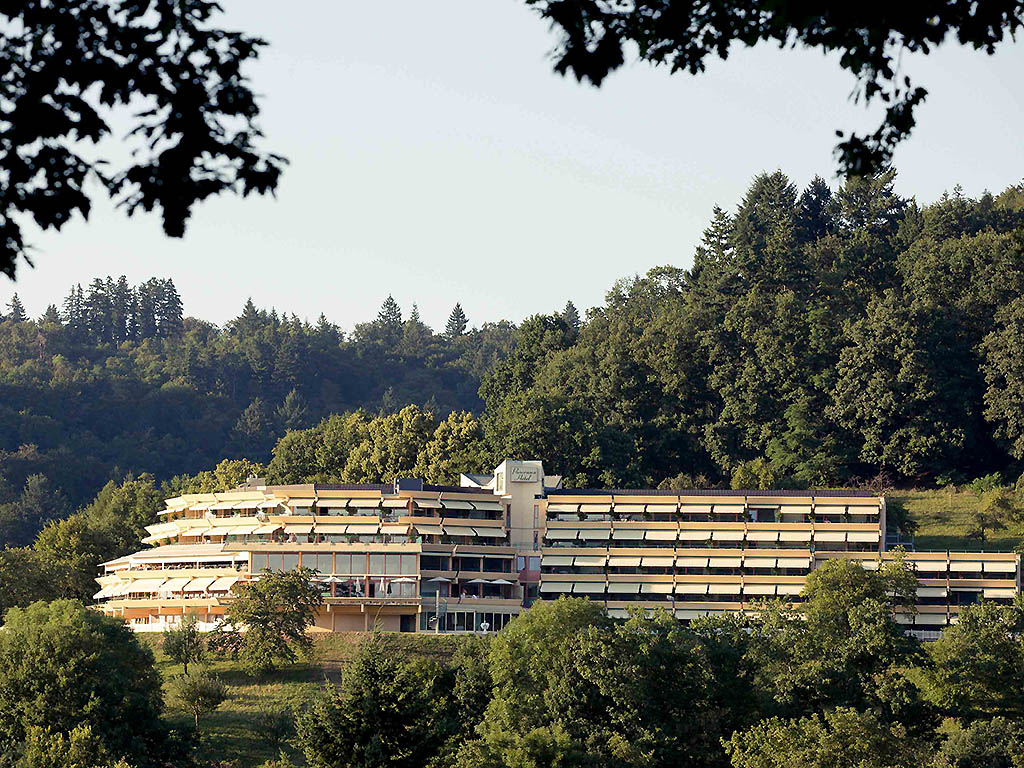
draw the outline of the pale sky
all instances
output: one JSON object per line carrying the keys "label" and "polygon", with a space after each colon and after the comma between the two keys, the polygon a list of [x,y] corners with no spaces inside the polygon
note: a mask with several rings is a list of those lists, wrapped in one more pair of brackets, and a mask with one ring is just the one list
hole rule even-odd
{"label": "pale sky", "polygon": [[[155,215],[125,216],[100,203],[88,222],[75,221],[59,233],[28,233],[36,248],[34,270],[22,265],[16,285],[0,276],[0,304],[17,291],[33,317],[61,298],[73,283],[124,273],[134,284],[151,276],[174,278],[188,314],[221,323],[237,315],[245,299],[314,320],[322,312],[345,329],[372,317],[391,292],[406,313],[416,301],[426,323],[442,328],[453,303],[462,302],[472,325],[559,309],[571,298],[581,310],[600,303],[614,280],[663,264],[688,265],[715,203],[733,210],[756,173],[780,168],[801,187],[818,173],[834,184],[835,129],[873,129],[880,113],[849,102],[854,80],[831,59],[814,52],[736,48],[727,62],[712,61],[707,72],[696,77],[633,63],[597,89],[553,74],[548,54],[556,38],[520,0],[363,1],[307,0],[300,7],[267,0],[224,0],[226,25],[262,36],[271,43],[249,74],[262,99],[265,146],[291,159],[275,199],[219,199],[197,207],[184,240],[166,239]],[[970,196],[1002,189],[1024,178],[1024,43],[1005,44],[993,58],[949,44],[927,58],[904,58],[904,70],[930,91],[913,135],[897,152],[898,192],[927,203],[959,183]]]}

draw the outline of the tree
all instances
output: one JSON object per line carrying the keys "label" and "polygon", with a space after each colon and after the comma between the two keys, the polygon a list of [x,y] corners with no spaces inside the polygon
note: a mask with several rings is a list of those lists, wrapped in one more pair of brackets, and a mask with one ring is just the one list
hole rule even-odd
{"label": "tree", "polygon": [[579,312],[571,300],[566,303],[566,304],[563,310],[563,316],[568,327],[574,333],[578,333],[581,323]]}
{"label": "tree", "polygon": [[14,293],[8,305],[8,308],[11,314],[6,318],[14,322],[23,322],[28,319],[24,307],[17,293]]}
{"label": "tree", "polygon": [[449,316],[446,327],[445,332],[446,337],[450,340],[462,336],[466,331],[468,323],[465,313],[459,303],[456,303]]}
{"label": "tree", "polygon": [[1020,351],[1024,346],[1024,297],[1019,297],[999,310],[996,316],[996,326],[984,339],[981,346],[983,357],[982,369],[987,387],[984,397],[986,418],[995,425],[995,434],[1009,443],[1011,454],[1018,459],[1024,458],[1024,383],[1024,363]]}
{"label": "tree", "polygon": [[196,616],[188,613],[177,625],[165,630],[163,634],[163,651],[171,660],[183,665],[183,673],[187,678],[189,664],[201,662],[205,649],[205,643],[199,631]]}
{"label": "tree", "polygon": [[939,639],[925,646],[932,665],[923,666],[917,673],[927,698],[947,713],[970,719],[986,714],[1020,718],[1024,712],[1024,642],[1020,633],[1024,628],[1024,612],[1019,605],[1005,606],[986,601],[978,605],[965,606],[960,610],[957,623],[947,628]]}
{"label": "tree", "polygon": [[314,623],[317,608],[324,602],[320,590],[310,582],[315,571],[305,568],[276,573],[264,573],[258,580],[236,587],[235,596],[226,608],[222,624],[210,635],[210,649],[224,651],[241,660],[243,668],[252,675],[272,670],[281,660],[292,664],[297,658],[297,651],[307,651],[313,644],[306,631]]}
{"label": "tree", "polygon": [[840,169],[846,175],[867,175],[888,165],[897,144],[909,135],[915,124],[914,109],[924,101],[928,92],[900,73],[899,58],[903,51],[927,53],[953,35],[962,44],[993,54],[998,43],[1024,25],[1024,9],[1018,3],[995,3],[982,9],[973,4],[956,2],[936,8],[911,6],[881,16],[868,8],[856,13],[824,7],[810,14],[788,5],[768,5],[751,14],[749,3],[727,0],[697,6],[677,0],[636,0],[627,3],[551,0],[526,0],[562,34],[555,51],[555,70],[600,86],[606,76],[626,63],[626,50],[634,48],[639,59],[695,74],[704,71],[708,57],[726,58],[734,42],[750,47],[767,40],[786,47],[799,45],[839,54],[839,65],[857,77],[856,99],[869,103],[878,98],[886,105],[884,121],[872,134],[844,136],[836,148]]}
{"label": "tree", "polygon": [[458,484],[460,473],[482,470],[487,459],[482,426],[473,415],[467,412],[453,412],[443,421],[438,424],[429,441],[424,444],[417,458],[411,474],[430,483],[443,484]]}
{"label": "tree", "polygon": [[458,725],[452,714],[451,677],[437,662],[421,660],[401,660],[388,650],[380,636],[374,635],[360,644],[359,650],[343,672],[341,686],[317,700],[297,718],[297,740],[312,768],[375,768],[388,765],[398,768],[419,768],[428,764]]}
{"label": "tree", "polygon": [[[265,43],[258,38],[219,28],[211,23],[220,7],[206,0],[140,5],[129,3],[104,4],[75,0],[71,4],[23,3],[0,14],[4,29],[0,41],[8,62],[0,141],[0,162],[8,188],[0,214],[3,247],[0,251],[0,270],[13,279],[18,259],[27,255],[19,219],[31,219],[42,229],[60,229],[76,212],[87,218],[91,208],[86,182],[96,182],[128,212],[160,210],[166,235],[181,237],[194,204],[222,192],[265,194],[274,190],[285,159],[257,150],[259,108],[242,70]],[[127,135],[132,139],[131,161],[119,169],[78,151],[79,142],[100,143],[122,116],[129,116]]]}
{"label": "tree", "polygon": [[2,757],[12,757],[10,751],[26,740],[34,727],[69,734],[79,727],[87,727],[109,755],[139,766],[156,766],[170,759],[167,729],[160,718],[162,703],[160,681],[151,652],[143,646],[125,623],[86,608],[76,601],[61,600],[50,603],[37,602],[26,608],[14,608],[8,611],[0,639],[0,746]]}
{"label": "tree", "polygon": [[856,766],[860,768],[918,768],[927,761],[929,753],[927,746],[909,737],[903,727],[882,723],[874,713],[861,712],[848,708],[838,708],[818,715],[792,720],[771,718],[745,731],[735,733],[724,744],[733,768],[788,768],[795,765],[804,768],[834,768],[838,766]]}
{"label": "tree", "polygon": [[346,482],[390,482],[396,477],[411,476],[416,466],[419,455],[434,433],[436,426],[432,414],[410,404],[398,412],[380,416],[372,420],[367,427],[368,437],[351,451],[345,466],[343,477]]}
{"label": "tree", "polygon": [[47,728],[32,726],[28,730],[19,760],[16,765],[20,768],[130,768],[122,759],[114,761],[101,741],[94,735],[90,726],[84,724],[76,726],[67,734]]}
{"label": "tree", "polygon": [[943,740],[933,763],[933,768],[1019,768],[1024,754],[1024,729],[1018,721],[997,717],[990,720],[979,720],[966,724],[950,719],[941,729]]}
{"label": "tree", "polygon": [[194,668],[192,674],[186,673],[172,679],[170,685],[170,695],[175,700],[187,711],[193,715],[196,728],[198,728],[200,716],[216,710],[228,697],[227,687],[220,679],[201,668]]}
{"label": "tree", "polygon": [[53,598],[54,585],[53,577],[48,568],[48,562],[36,550],[26,547],[0,549],[0,623],[9,608],[15,607],[25,607],[37,601]]}
{"label": "tree", "polygon": [[291,389],[282,403],[277,409],[275,414],[280,424],[284,427],[285,431],[300,429],[304,427],[308,422],[309,409],[303,396],[296,390]]}

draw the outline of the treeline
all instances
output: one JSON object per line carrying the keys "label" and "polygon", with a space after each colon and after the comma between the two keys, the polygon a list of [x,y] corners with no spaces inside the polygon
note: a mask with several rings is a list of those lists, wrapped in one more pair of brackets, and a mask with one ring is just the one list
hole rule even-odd
{"label": "treeline", "polygon": [[[765,600],[757,614],[734,613],[693,619],[685,626],[666,611],[634,611],[628,620],[608,619],[600,603],[574,598],[540,602],[493,636],[463,636],[455,653],[444,661],[395,652],[382,634],[369,635],[342,671],[340,684],[327,683],[308,700],[294,702],[294,731],[279,711],[266,730],[299,750],[310,768],[519,768],[549,766],[600,768],[1018,768],[1024,751],[1024,606],[986,602],[961,608],[959,622],[927,645],[906,634],[894,615],[913,610],[918,582],[912,569],[899,559],[871,573],[852,560],[834,560],[809,575],[798,606]],[[123,623],[68,600],[10,610],[0,637],[0,763],[21,766],[74,764],[83,768],[196,766],[197,731],[169,728],[152,653]],[[291,662],[312,642],[304,632],[321,597],[305,571],[290,571],[243,586],[229,608],[229,622],[206,642],[189,622],[165,636],[164,652],[185,669],[166,689],[193,716],[196,726],[230,694],[224,683],[201,665],[226,653],[253,677],[239,691],[251,698],[266,671]],[[295,766],[283,753],[262,768]]]}
{"label": "treeline", "polygon": [[[152,279],[132,288],[124,278],[94,280],[86,290],[74,287],[59,311],[54,304],[38,319],[30,319],[15,295],[0,323],[0,545],[28,543],[48,519],[59,518],[90,500],[107,480],[148,472],[162,479],[199,472],[226,457],[244,457],[266,463],[277,440],[291,429],[313,426],[330,414],[365,409],[369,414],[394,413],[414,401],[439,420],[454,411],[479,410],[478,388],[482,377],[511,348],[515,326],[502,322],[473,329],[457,304],[443,333],[435,333],[423,323],[415,306],[406,318],[390,296],[377,317],[346,334],[322,316],[313,324],[247,303],[238,317],[222,328],[182,315],[180,298],[171,280]],[[59,495],[42,511],[34,504],[42,489]]]}

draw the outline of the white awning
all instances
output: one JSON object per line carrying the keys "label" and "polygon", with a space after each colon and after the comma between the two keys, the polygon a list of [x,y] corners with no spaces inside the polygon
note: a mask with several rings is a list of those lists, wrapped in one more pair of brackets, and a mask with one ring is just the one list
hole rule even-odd
{"label": "white awning", "polygon": [[959,572],[981,572],[983,569],[983,563],[976,561],[951,561],[949,565],[950,571]]}
{"label": "white awning", "polygon": [[614,506],[615,513],[626,514],[639,514],[644,512],[646,504],[628,503],[620,503],[616,502]]}
{"label": "white awning", "polygon": [[841,516],[846,513],[846,506],[830,505],[816,505],[814,509],[815,515],[829,516],[832,517]]}
{"label": "white awning", "polygon": [[454,500],[442,499],[441,504],[444,509],[469,510],[474,510],[474,505],[470,502],[462,500]]}
{"label": "white awning", "polygon": [[871,532],[852,531],[847,534],[847,540],[850,542],[866,542],[875,543],[880,540],[880,532],[876,530]]}
{"label": "white awning", "polygon": [[605,586],[603,582],[575,582],[573,588],[573,594],[599,594],[605,592]]}
{"label": "white awning", "polygon": [[729,595],[737,595],[741,594],[741,584],[737,583],[714,583],[709,585],[708,594]]}
{"label": "white awning", "polygon": [[916,592],[918,597],[947,597],[947,591],[945,587],[918,586]]}
{"label": "white awning", "polygon": [[564,555],[548,555],[546,554],[542,556],[541,566],[571,566],[573,562],[573,557]]}
{"label": "white awning", "polygon": [[780,531],[779,536],[780,541],[785,542],[809,542],[811,539],[811,531],[809,530],[786,530]]}
{"label": "white awning", "polygon": [[608,594],[639,594],[641,584],[638,583],[609,583],[608,588]]}
{"label": "white awning", "polygon": [[256,499],[248,499],[237,502],[233,505],[232,509],[254,509],[258,508],[260,501]]}
{"label": "white awning", "polygon": [[545,537],[552,540],[563,540],[578,539],[578,530],[574,529],[552,528],[546,530]]}
{"label": "white awning", "polygon": [[629,617],[629,613],[626,609],[614,608],[610,608],[605,612],[609,618],[618,619],[625,619]]}
{"label": "white awning", "polygon": [[234,501],[220,501],[209,505],[207,508],[212,511],[223,510],[229,510],[233,508],[236,502]]}
{"label": "white awning", "polygon": [[115,595],[120,591],[120,584],[114,584],[103,587],[91,597],[96,600]]}
{"label": "white awning", "polygon": [[1017,594],[1016,588],[985,588],[982,595],[986,598],[1015,598]]}
{"label": "white awning", "polygon": [[1017,568],[1015,562],[1011,561],[984,561],[984,571],[987,573],[1016,573]]}
{"label": "white awning", "polygon": [[[875,571],[879,570],[880,565],[877,560],[862,560],[858,561],[864,570]],[[943,562],[941,570],[945,570],[945,565]]]}
{"label": "white awning", "polygon": [[[306,535],[312,532],[313,528],[313,523],[308,523],[294,524],[287,521],[285,528],[286,534]],[[257,531],[258,534],[261,531]]]}
{"label": "white awning", "polygon": [[675,529],[650,529],[646,531],[646,539],[654,541],[675,541],[679,532]]}
{"label": "white awning", "polygon": [[737,505],[719,504],[714,504],[713,508],[714,514],[741,514],[745,511],[745,507],[741,504]]}
{"label": "white awning", "polygon": [[780,515],[809,515],[811,512],[811,505],[782,505],[780,508]]}
{"label": "white awning", "polygon": [[503,528],[487,527],[479,527],[473,526],[477,536],[485,538],[506,538],[506,533]]}
{"label": "white awning", "polygon": [[215,577],[202,577],[193,579],[184,587],[183,592],[205,592],[216,579]]}
{"label": "white awning", "polygon": [[389,499],[384,499],[381,505],[385,508],[392,509],[404,509],[408,507],[409,502],[409,498],[391,498]]}
{"label": "white awning", "polygon": [[738,557],[716,557],[712,556],[709,560],[709,568],[741,568],[742,559]]}
{"label": "white awning", "polygon": [[445,533],[450,536],[475,536],[476,532],[473,528],[464,526],[450,525],[446,525],[442,526]]}
{"label": "white awning", "polygon": [[418,499],[414,499],[415,507],[429,509],[442,509],[441,501],[434,499]]}
{"label": "white awning", "polygon": [[641,562],[641,558],[633,556],[621,556],[611,555],[608,559],[608,567],[639,567]]}
{"label": "white awning", "polygon": [[380,529],[380,524],[349,524],[348,527],[347,533],[351,535],[376,535]]}
{"label": "white awning", "polygon": [[708,564],[708,557],[698,557],[678,556],[676,559],[676,566],[686,568],[705,568]]}
{"label": "white awning", "polygon": [[503,511],[504,507],[502,503],[498,501],[475,500],[471,502],[477,510],[484,511]]}
{"label": "white awning", "polygon": [[575,556],[574,565],[578,566],[601,567],[605,565],[607,556],[603,555],[593,555]]}
{"label": "white awning", "polygon": [[685,619],[690,620],[706,616],[709,613],[705,610],[677,609],[674,616],[678,619]]}
{"label": "white awning", "polygon": [[647,512],[650,514],[673,514],[677,512],[678,508],[678,504],[656,503],[647,504]]}
{"label": "white awning", "polygon": [[680,529],[678,533],[679,540],[688,541],[705,541],[710,539],[713,531],[704,530]]}
{"label": "white awning", "polygon": [[574,513],[578,512],[579,504],[574,503],[572,504],[561,502],[549,502],[547,506],[547,511],[550,513]]}
{"label": "white awning", "polygon": [[803,590],[803,584],[777,584],[777,595],[797,595]]}
{"label": "white awning", "polygon": [[346,524],[320,524],[319,522],[316,526],[316,533],[324,535],[338,535],[345,534],[347,531],[349,526]]}
{"label": "white awning", "polygon": [[[257,535],[267,535],[275,533],[282,529],[282,525],[278,523],[273,523],[261,526],[253,531],[251,532]],[[300,533],[297,529],[301,526],[293,526],[288,528],[288,533]],[[311,529],[313,524],[308,524],[302,527],[305,527],[307,534]]]}
{"label": "white awning", "polygon": [[707,594],[708,588],[708,584],[694,583],[687,583],[681,582],[676,584],[675,591],[677,594],[698,595],[703,595]]}
{"label": "white awning", "polygon": [[680,507],[680,514],[710,514],[711,510],[711,505],[705,504],[693,504],[683,503]]}
{"label": "white awning", "polygon": [[409,524],[382,524],[380,527],[380,533],[390,535],[407,535],[409,532]]}
{"label": "white awning", "polygon": [[670,556],[644,556],[641,564],[645,567],[655,567],[669,568],[673,567],[674,557]]}
{"label": "white awning", "polygon": [[238,576],[225,576],[217,579],[208,587],[208,591],[229,591],[233,585],[240,580]]}
{"label": "white awning", "polygon": [[560,593],[569,593],[572,589],[572,583],[568,582],[551,582],[543,581],[540,586],[540,592],[545,593],[557,592]]}
{"label": "white awning", "polygon": [[929,613],[927,614],[924,613],[916,615],[914,623],[917,625],[942,626],[946,624],[946,616],[944,613],[936,614]]}
{"label": "white awning", "polygon": [[778,540],[779,535],[779,531],[771,531],[749,530],[748,529],[746,537],[748,541],[769,542],[774,542]]}
{"label": "white awning", "polygon": [[169,579],[159,588],[158,592],[168,594],[181,591],[191,581],[191,577],[177,577]]}
{"label": "white awning", "polygon": [[606,540],[610,538],[611,531],[605,527],[600,529],[580,529],[580,537],[585,540]]}
{"label": "white awning", "polygon": [[420,534],[427,535],[442,535],[442,529],[439,525],[429,524],[420,524],[415,524],[415,528]]}
{"label": "white awning", "polygon": [[648,594],[671,594],[673,590],[673,584],[670,582],[656,582],[652,583],[641,583],[641,593]]}
{"label": "white awning", "polygon": [[810,567],[810,558],[777,558],[777,567],[781,569],[805,569]]}
{"label": "white awning", "polygon": [[712,532],[712,539],[715,541],[742,541],[744,537],[744,531],[740,530],[716,530]]}
{"label": "white awning", "polygon": [[846,532],[824,531],[815,531],[813,537],[815,541],[830,542],[844,542],[846,539]]}
{"label": "white awning", "polygon": [[772,584],[744,584],[742,589],[743,593],[748,595],[767,596],[775,595],[776,589],[776,585]]}
{"label": "white awning", "polygon": [[613,529],[611,538],[614,540],[642,540],[644,536],[644,530],[640,529],[624,529],[617,528]]}
{"label": "white awning", "polygon": [[141,579],[132,582],[123,590],[122,594],[137,593],[156,593],[165,581],[164,577],[159,578]]}
{"label": "white awning", "polygon": [[585,503],[580,505],[580,512],[586,514],[609,514],[611,510],[611,502],[606,503]]}
{"label": "white awning", "polygon": [[268,499],[263,501],[256,505],[258,509],[264,509],[275,508],[281,505],[284,501],[277,499]]}
{"label": "white awning", "polygon": [[743,563],[743,567],[753,569],[773,569],[776,567],[777,559],[773,558],[745,557]]}
{"label": "white awning", "polygon": [[347,506],[357,508],[379,508],[383,500],[379,498],[352,498],[348,500]]}
{"label": "white awning", "polygon": [[289,498],[288,504],[294,508],[310,508],[318,501],[313,498]]}

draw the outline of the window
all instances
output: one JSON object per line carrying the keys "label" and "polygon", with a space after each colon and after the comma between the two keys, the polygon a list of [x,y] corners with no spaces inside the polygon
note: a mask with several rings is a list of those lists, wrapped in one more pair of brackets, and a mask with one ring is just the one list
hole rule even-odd
{"label": "window", "polygon": [[520,555],[516,557],[516,570],[521,571],[526,569],[526,557]]}
{"label": "window", "polygon": [[317,554],[317,563],[316,568],[321,573],[328,574],[333,573],[332,556],[331,554]]}
{"label": "window", "polygon": [[385,573],[392,574],[401,574],[401,555],[397,554],[387,554],[385,558]]}
{"label": "window", "polygon": [[341,553],[335,555],[335,572],[345,574],[354,573],[351,562],[352,558],[350,554],[339,554]]}
{"label": "window", "polygon": [[416,560],[416,555],[410,555],[401,555],[401,574],[415,574],[418,572]]}
{"label": "window", "polygon": [[534,571],[540,571],[540,562],[541,558],[537,556],[530,556],[529,559],[529,570]]}
{"label": "window", "polygon": [[259,573],[267,571],[269,569],[268,562],[268,555],[265,553],[254,553],[252,556],[252,569],[254,573]]}
{"label": "window", "polygon": [[385,556],[382,554],[370,554],[369,559],[369,572],[372,574],[381,574],[385,573]]}
{"label": "window", "polygon": [[444,556],[429,555],[425,554],[421,556],[422,564],[422,568],[425,570],[449,570],[449,558]]}
{"label": "window", "polygon": [[282,555],[282,570],[292,570],[297,568],[299,564],[299,553],[286,553]]}

